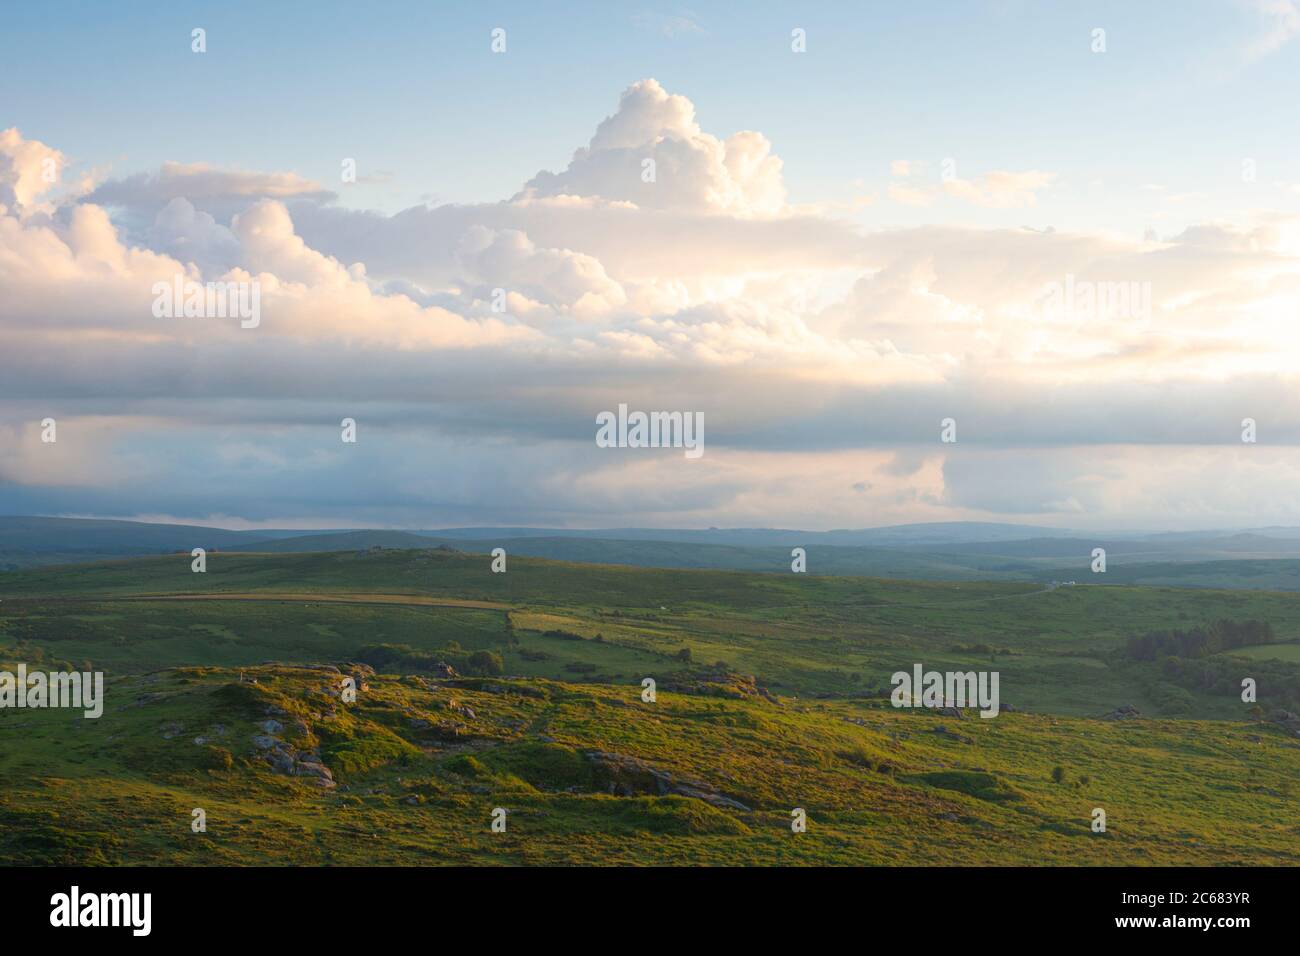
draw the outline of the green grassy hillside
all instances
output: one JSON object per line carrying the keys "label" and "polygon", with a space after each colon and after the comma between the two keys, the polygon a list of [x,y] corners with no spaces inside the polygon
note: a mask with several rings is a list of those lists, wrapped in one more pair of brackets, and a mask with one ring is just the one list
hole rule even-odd
{"label": "green grassy hillside", "polygon": [[[7,863],[430,865],[442,863],[907,864],[1295,864],[1300,853],[1300,827],[1295,818],[1300,752],[1279,729],[1238,723],[1142,720],[1112,723],[1024,714],[958,721],[892,710],[877,702],[773,702],[663,693],[654,704],[642,703],[636,685],[575,685],[536,680],[442,681],[410,677],[369,678],[355,705],[339,704],[330,670],[265,667],[246,673],[194,667],[121,679],[111,688],[115,706],[96,723],[46,711],[0,717],[9,744],[0,755],[0,859]],[[270,739],[299,772],[278,772],[254,738]],[[807,833],[790,832],[793,809],[807,812]],[[1105,835],[1089,829],[1097,806],[1108,813]],[[310,772],[315,757],[331,770],[332,787]],[[506,809],[506,833],[491,832],[492,811]],[[206,812],[207,832],[190,831],[195,807]]]}
{"label": "green grassy hillside", "polygon": [[[0,862],[372,864],[662,862],[699,863],[1131,864],[1300,862],[1296,781],[1300,781],[1300,736],[1274,713],[1300,679],[1300,600],[1287,593],[992,583],[946,583],[577,565],[511,556],[506,574],[492,574],[487,556],[432,549],[311,554],[209,554],[207,574],[192,573],[188,554],[0,574],[0,666],[105,670],[109,682],[105,715],[96,722],[62,711],[0,710]],[[916,663],[938,670],[998,670],[1004,711],[992,720],[892,709],[886,696],[890,673]],[[1127,640],[1150,631],[1189,631],[1223,619],[1268,621],[1272,643],[1194,659],[1134,660]],[[1241,702],[1237,687],[1245,676],[1259,681],[1259,707]],[[362,685],[355,703],[341,700],[338,684],[349,673]],[[808,811],[808,833],[790,832],[793,808]],[[208,832],[190,832],[191,809],[207,811]],[[507,809],[507,832],[490,831],[493,808]],[[1107,811],[1107,833],[1089,830],[1093,808]],[[644,677],[658,682],[657,702],[641,701]],[[1139,717],[1101,719],[1130,704]]]}

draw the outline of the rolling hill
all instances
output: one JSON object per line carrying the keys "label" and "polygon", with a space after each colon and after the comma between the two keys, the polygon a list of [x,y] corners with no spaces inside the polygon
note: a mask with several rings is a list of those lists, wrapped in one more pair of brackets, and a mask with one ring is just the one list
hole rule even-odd
{"label": "rolling hill", "polygon": [[443,547],[483,554],[502,546],[509,554],[576,562],[659,568],[720,569],[786,574],[794,547],[806,548],[810,571],[821,574],[943,581],[1003,580],[1045,583],[1058,580],[1099,580],[1090,571],[1092,549],[1103,546],[1107,552],[1109,581],[1167,586],[1300,590],[1300,533],[1292,529],[1261,529],[1257,532],[1083,536],[1052,536],[1033,526],[980,523],[944,523],[846,531],[814,532],[762,529],[655,530],[639,529],[581,531],[527,528],[469,528],[434,531],[372,530],[297,531],[283,530],[235,531],[189,526],[75,519],[0,518],[0,570],[205,548],[210,550],[278,553]]}
{"label": "rolling hill", "polygon": [[[0,668],[103,669],[109,683],[104,717],[92,722],[60,710],[0,710],[0,862],[364,864],[525,863],[1292,864],[1300,862],[1300,831],[1293,813],[1300,774],[1300,728],[1273,716],[1300,693],[1300,602],[1289,593],[1084,586],[1051,589],[1019,582],[943,583],[810,575],[596,566],[511,556],[507,573],[494,574],[485,555],[437,549],[210,555],[207,573],[192,573],[188,553],[0,574]],[[890,673],[913,666],[1000,672],[1002,712],[993,719],[890,707]],[[1191,659],[1135,659],[1128,640],[1137,634],[1195,629],[1223,619],[1268,621],[1272,643],[1256,658],[1248,648]],[[1243,704],[1237,691],[1243,675],[1259,680],[1260,706]],[[808,833],[790,833],[795,808],[808,814]],[[206,811],[206,833],[189,829],[193,808]],[[1090,829],[1096,807],[1110,819],[1105,834]],[[356,701],[341,697],[342,677],[356,680]],[[506,833],[490,829],[497,808],[506,811]],[[657,681],[657,698],[643,698],[645,678]]]}

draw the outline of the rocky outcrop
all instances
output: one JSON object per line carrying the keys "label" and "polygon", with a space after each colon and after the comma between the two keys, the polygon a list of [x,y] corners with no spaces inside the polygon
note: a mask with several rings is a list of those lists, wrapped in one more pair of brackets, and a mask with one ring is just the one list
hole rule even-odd
{"label": "rocky outcrop", "polygon": [[448,700],[445,704],[446,709],[458,714],[469,719],[475,719],[476,715],[473,709],[467,705],[461,703],[457,700],[453,698]]}
{"label": "rocky outcrop", "polygon": [[746,805],[717,791],[715,787],[697,779],[678,776],[658,769],[639,758],[601,751],[585,751],[584,755],[592,762],[597,786],[613,795],[630,797],[644,795],[658,796],[675,795],[697,799],[716,807],[744,811],[751,810]]}
{"label": "rocky outcrop", "polygon": [[716,696],[737,699],[759,699],[780,705],[779,699],[764,687],[758,684],[755,675],[744,675],[719,667],[701,672],[667,676],[660,686],[663,690],[707,696]]}
{"label": "rocky outcrop", "polygon": [[1103,720],[1123,720],[1134,719],[1140,717],[1140,711],[1133,705],[1129,704],[1120,707],[1100,717]]}
{"label": "rocky outcrop", "polygon": [[431,715],[425,716],[412,712],[407,712],[406,717],[408,725],[414,730],[418,731],[425,735],[430,735],[436,739],[446,741],[452,741],[470,735],[471,731],[468,725],[454,719],[445,721],[437,719]]}
{"label": "rocky outcrop", "polygon": [[[270,733],[261,733],[252,735],[253,746],[261,753],[261,757],[275,773],[303,778],[307,782],[324,789],[331,789],[336,786],[332,772],[324,765],[317,751],[301,751]],[[278,730],[283,728],[276,720],[266,720],[261,726],[264,731],[272,725]]]}

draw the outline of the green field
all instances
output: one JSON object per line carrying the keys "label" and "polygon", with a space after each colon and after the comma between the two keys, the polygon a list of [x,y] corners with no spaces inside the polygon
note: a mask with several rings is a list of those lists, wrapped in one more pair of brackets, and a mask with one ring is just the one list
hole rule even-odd
{"label": "green field", "polygon": [[[0,669],[103,670],[109,683],[104,717],[93,721],[65,711],[0,709],[0,863],[351,864],[527,863],[896,864],[1293,864],[1300,862],[1300,733],[1281,711],[1300,709],[1300,600],[1294,593],[1083,585],[1050,589],[1034,583],[950,583],[581,565],[511,556],[507,574],[491,574],[488,557],[438,549],[297,554],[209,553],[207,574],[191,573],[188,553],[0,574]],[[997,670],[1004,710],[993,720],[890,707],[889,675],[919,662],[930,670]],[[1127,640],[1145,632],[1184,631],[1223,620],[1268,622],[1273,642],[1190,658],[1134,659]],[[355,702],[341,701],[338,686],[348,673],[362,685]],[[1240,700],[1244,677],[1258,682],[1258,704]],[[790,832],[793,809],[807,811],[807,833]],[[206,811],[207,832],[190,832],[192,809]],[[1091,832],[1093,808],[1106,810],[1107,832]],[[495,807],[507,810],[506,833],[489,828]],[[644,677],[658,683],[657,701],[642,701]],[[1101,719],[1124,705],[1140,712],[1134,719]]]}
{"label": "green field", "polygon": [[1295,662],[1300,663],[1300,644],[1273,644],[1242,648],[1234,651],[1235,655],[1261,660],[1275,660]]}

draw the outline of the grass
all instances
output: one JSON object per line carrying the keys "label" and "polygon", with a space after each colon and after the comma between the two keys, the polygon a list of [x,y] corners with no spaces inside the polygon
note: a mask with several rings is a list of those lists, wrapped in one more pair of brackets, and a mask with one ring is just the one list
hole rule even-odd
{"label": "grass", "polygon": [[[108,677],[106,712],[97,722],[60,710],[0,710],[0,863],[331,865],[545,864],[1292,864],[1299,862],[1300,739],[1228,693],[1172,684],[1164,662],[1134,663],[1122,653],[1129,634],[1226,618],[1270,620],[1282,642],[1215,658],[1249,674],[1253,657],[1295,668],[1300,600],[1288,593],[1083,586],[1046,591],[1033,584],[915,582],[586,566],[512,557],[507,575],[493,575],[482,556],[433,551],[325,554],[210,555],[207,575],[194,575],[185,555],[0,574],[0,664],[101,669]],[[999,670],[1002,699],[1017,708],[990,721],[892,709],[883,695],[891,673],[920,661],[928,669]],[[254,739],[269,719],[290,751],[318,756],[337,786],[275,771]],[[459,660],[477,650],[501,654],[504,676],[444,678],[421,666],[428,656]],[[355,670],[362,647],[404,645],[393,673]],[[337,684],[347,671],[362,678],[355,703],[342,701]],[[1098,716],[1130,702],[1143,717],[1107,722]],[[808,832],[790,832],[793,808],[807,810]],[[190,831],[193,808],[206,810],[207,833]],[[508,811],[505,834],[489,828],[496,807]],[[1089,829],[1096,807],[1107,811],[1107,833]],[[642,700],[643,677],[658,682],[656,702]]]}
{"label": "grass", "polygon": [[1232,651],[1233,655],[1254,659],[1269,660],[1277,660],[1300,663],[1300,644],[1276,644],[1249,646],[1236,649]]}
{"label": "grass", "polygon": [[[641,704],[637,687],[526,681],[537,694],[519,694],[512,679],[475,689],[444,681],[421,687],[404,678],[379,678],[338,718],[311,719],[313,735],[350,744],[321,747],[341,786],[328,792],[266,768],[250,741],[263,715],[221,694],[238,676],[221,668],[124,678],[112,688],[116,706],[97,722],[80,722],[58,711],[5,712],[0,727],[16,742],[0,755],[5,788],[0,803],[0,857],[9,863],[73,862],[217,864],[635,863],[1106,864],[1295,864],[1300,834],[1294,815],[1300,751],[1274,727],[1199,721],[1147,721],[1119,724],[1020,713],[961,723],[969,744],[932,732],[941,720],[857,701],[775,703],[662,694],[655,705]],[[598,790],[587,751],[620,753],[707,784],[750,809],[738,812],[677,795],[614,796]],[[258,681],[307,714],[326,708],[317,675],[268,667],[255,671]],[[413,725],[406,715],[445,713],[449,698],[475,711],[469,734],[440,740]],[[214,769],[192,737],[212,733],[216,724],[235,762],[230,770]],[[807,809],[809,832],[793,835],[788,824],[794,806]],[[1108,833],[1090,833],[1092,809],[1107,809]],[[206,810],[208,832],[190,832],[191,810]],[[507,833],[490,832],[491,812],[507,809]],[[348,730],[336,738],[324,727],[341,718]],[[1066,763],[1066,783],[1053,782],[1051,768]],[[164,740],[161,728],[178,726],[184,731]]]}

